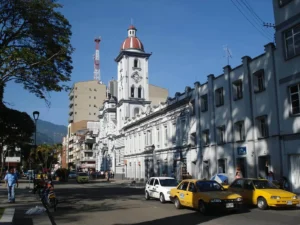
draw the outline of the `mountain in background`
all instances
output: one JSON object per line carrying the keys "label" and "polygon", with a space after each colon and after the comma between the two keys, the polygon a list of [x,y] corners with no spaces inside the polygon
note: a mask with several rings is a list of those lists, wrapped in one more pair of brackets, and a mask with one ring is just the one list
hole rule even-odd
{"label": "mountain in background", "polygon": [[45,143],[46,144],[56,144],[60,143],[61,144],[63,139],[67,134],[67,128],[66,126],[53,124],[53,123],[41,120],[38,120],[37,123],[37,145]]}

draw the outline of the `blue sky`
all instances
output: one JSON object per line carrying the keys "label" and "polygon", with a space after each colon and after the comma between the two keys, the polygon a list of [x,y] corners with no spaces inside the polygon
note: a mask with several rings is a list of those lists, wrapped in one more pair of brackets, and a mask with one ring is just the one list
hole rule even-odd
{"label": "blue sky", "polygon": [[[241,63],[241,57],[246,55],[253,57],[263,53],[265,44],[273,41],[273,32],[272,28],[259,27],[257,18],[242,3],[248,3],[254,11],[264,22],[273,23],[273,9],[271,0],[154,0],[106,0],[91,0],[87,1],[77,0],[64,0],[59,1],[63,6],[62,12],[72,25],[72,43],[76,50],[73,55],[73,69],[71,85],[75,82],[93,79],[93,57],[95,45],[93,41],[96,36],[102,36],[100,47],[100,59],[101,75],[103,82],[107,83],[112,77],[116,78],[117,66],[113,59],[118,55],[121,44],[127,36],[127,30],[132,18],[134,24],[138,30],[137,35],[143,43],[147,52],[153,52],[149,62],[149,75],[150,83],[156,85],[167,88],[171,97],[176,91],[184,91],[185,86],[193,86],[195,81],[205,82],[208,74],[222,75],[223,68],[227,63],[223,46],[228,44],[233,56],[230,63],[233,68]],[[67,126],[68,114],[68,93],[51,93],[51,108],[47,107],[44,101],[25,91],[20,84],[9,83],[5,91],[5,101],[9,103],[11,107],[31,114],[36,110],[40,111],[40,118],[47,121]],[[232,2],[236,3],[242,11],[252,23],[248,21]],[[252,25],[256,25],[260,32]]]}

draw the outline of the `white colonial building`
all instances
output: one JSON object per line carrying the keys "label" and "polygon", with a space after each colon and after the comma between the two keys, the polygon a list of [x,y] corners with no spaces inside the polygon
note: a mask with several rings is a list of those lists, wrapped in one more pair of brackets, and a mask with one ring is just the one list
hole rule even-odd
{"label": "white colonial building", "polygon": [[[124,177],[132,179],[146,179],[150,176],[157,175],[174,175],[179,179],[188,173],[196,178],[207,178],[219,172],[227,173],[232,181],[237,171],[241,171],[244,177],[266,177],[271,170],[277,180],[283,175],[289,178],[293,191],[300,192],[300,123],[298,115],[300,114],[300,81],[299,40],[300,34],[299,30],[300,0],[291,0],[279,6],[283,1],[273,0],[276,23],[276,31],[277,49],[273,43],[266,44],[264,53],[254,58],[246,56],[242,57],[242,64],[234,68],[227,66],[223,68],[224,73],[216,77],[212,74],[207,76],[207,82],[201,84],[196,82],[193,88],[187,87],[183,93],[176,93],[174,97],[154,106],[149,98],[149,83],[148,64],[151,54],[145,52],[143,44],[136,36],[136,30],[132,25],[128,30],[128,37],[123,43],[120,52],[115,61],[118,65],[117,96],[110,95],[100,110],[100,132],[97,138],[96,165],[96,170],[112,170],[117,177]],[[281,40],[282,29],[286,29],[285,39],[288,47]],[[291,18],[280,16],[283,12]],[[291,14],[287,13],[290,9]]]}
{"label": "white colonial building", "polygon": [[224,68],[224,74],[219,76],[209,75],[207,83],[201,84],[196,82],[193,88],[187,87],[183,93],[176,93],[175,98],[170,98],[156,106],[151,106],[149,100],[148,61],[151,54],[145,53],[143,45],[136,36],[136,29],[131,26],[128,30],[128,38],[124,41],[120,53],[116,59],[118,66],[118,96],[110,95],[100,110],[100,133],[96,141],[98,145],[96,164],[96,170],[111,170],[124,177],[136,179],[144,179],[152,175],[171,175],[172,173],[179,178],[186,173],[199,178],[204,177],[208,178],[218,172],[226,172],[233,178],[237,169],[241,170],[244,176],[266,176],[266,166],[275,173],[280,172],[279,162],[281,158],[278,149],[278,122],[277,105],[275,99],[276,86],[274,76],[274,44],[265,45],[265,53],[253,59],[246,56],[242,58],[243,64],[233,69],[228,66]]}

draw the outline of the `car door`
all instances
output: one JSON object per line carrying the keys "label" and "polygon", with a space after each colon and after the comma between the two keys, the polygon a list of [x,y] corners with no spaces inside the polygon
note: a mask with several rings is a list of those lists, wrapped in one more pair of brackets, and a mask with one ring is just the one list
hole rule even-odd
{"label": "car door", "polygon": [[255,191],[252,180],[245,180],[244,183],[244,191],[242,196],[245,203],[249,204],[253,204],[254,194],[255,196]]}
{"label": "car door", "polygon": [[153,187],[154,183],[154,178],[150,178],[146,187],[146,191],[148,192],[150,197],[153,197],[153,191],[154,185]]}
{"label": "car door", "polygon": [[196,186],[194,182],[190,182],[188,188],[186,195],[186,202],[187,206],[193,208],[197,207],[197,201],[198,201],[196,197],[197,191]]}
{"label": "car door", "polygon": [[159,192],[160,194],[159,189],[159,184],[160,186],[159,181],[157,178],[154,180],[153,193],[153,197],[155,198],[159,198]]}
{"label": "car door", "polygon": [[229,189],[230,191],[235,193],[238,194],[240,194],[244,199],[243,193],[244,195],[244,179],[237,179],[230,185]]}
{"label": "car door", "polygon": [[187,181],[183,181],[179,186],[177,189],[177,195],[176,195],[178,198],[181,204],[181,205],[186,206],[188,206],[188,199],[189,195],[187,195],[188,193],[187,189],[189,184],[189,182]]}

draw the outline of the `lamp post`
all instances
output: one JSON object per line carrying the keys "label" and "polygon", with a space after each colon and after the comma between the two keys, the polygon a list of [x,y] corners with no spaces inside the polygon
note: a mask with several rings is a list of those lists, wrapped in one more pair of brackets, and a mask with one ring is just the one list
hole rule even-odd
{"label": "lamp post", "polygon": [[[37,121],[39,117],[39,113],[40,114],[38,111],[34,111],[33,114],[34,121],[35,123],[35,131],[34,146],[35,151],[37,147],[36,139],[38,138],[36,138],[37,134]],[[32,175],[32,179],[34,179],[35,175],[33,171]],[[31,178],[30,176],[29,183],[30,181],[29,186],[30,189]],[[31,169],[31,159],[30,161],[30,171]]]}

